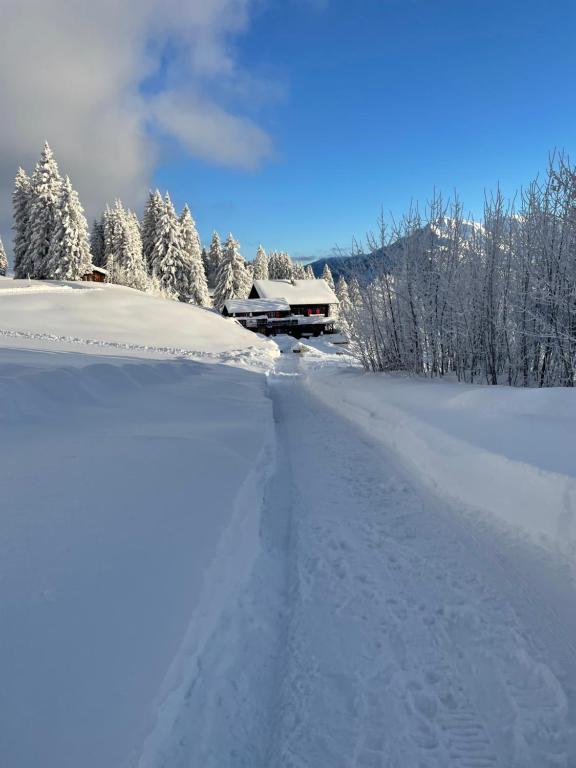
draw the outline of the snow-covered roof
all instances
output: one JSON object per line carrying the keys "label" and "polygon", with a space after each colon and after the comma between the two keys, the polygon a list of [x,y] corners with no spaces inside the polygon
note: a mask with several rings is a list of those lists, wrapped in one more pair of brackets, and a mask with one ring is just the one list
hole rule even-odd
{"label": "snow-covered roof", "polygon": [[243,312],[249,312],[254,313],[261,312],[284,311],[289,311],[290,307],[289,303],[283,298],[276,298],[272,299],[230,299],[224,303],[227,311],[231,314]]}
{"label": "snow-covered roof", "polygon": [[261,299],[285,298],[291,305],[308,304],[339,304],[338,299],[326,281],[322,279],[300,279],[296,280],[254,280],[254,287]]}
{"label": "snow-covered roof", "polygon": [[109,274],[108,270],[107,270],[104,268],[96,266],[92,266],[92,268],[90,271],[94,272],[98,272],[104,274],[104,275],[108,275]]}

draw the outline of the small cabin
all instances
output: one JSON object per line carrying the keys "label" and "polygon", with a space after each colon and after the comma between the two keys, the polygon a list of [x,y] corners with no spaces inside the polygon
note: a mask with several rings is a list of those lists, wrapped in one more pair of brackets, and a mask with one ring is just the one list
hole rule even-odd
{"label": "small cabin", "polygon": [[93,266],[91,270],[81,277],[82,281],[95,282],[106,282],[109,273],[106,269],[99,267]]}

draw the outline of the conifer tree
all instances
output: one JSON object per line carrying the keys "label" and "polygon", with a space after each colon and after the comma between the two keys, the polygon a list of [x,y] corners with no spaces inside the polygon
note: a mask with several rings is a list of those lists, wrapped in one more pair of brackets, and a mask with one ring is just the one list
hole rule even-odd
{"label": "conifer tree", "polygon": [[268,258],[262,245],[259,245],[256,256],[253,263],[253,280],[265,280],[269,279],[269,275]]}
{"label": "conifer tree", "polygon": [[309,264],[305,267],[306,279],[315,279],[315,275],[312,266]]}
{"label": "conifer tree", "polygon": [[15,178],[15,183],[13,195],[13,218],[14,242],[13,246],[14,272],[16,278],[25,278],[32,275],[32,268],[31,253],[29,247],[30,198],[30,179],[23,169],[19,168]]}
{"label": "conifer tree", "polygon": [[73,188],[67,176],[62,183],[59,203],[55,211],[54,227],[44,269],[45,277],[49,279],[64,280],[79,280],[92,269],[92,265],[88,237],[88,228],[83,209],[76,192]]}
{"label": "conifer tree", "polygon": [[144,211],[142,221],[141,234],[143,254],[148,271],[152,272],[152,255],[155,243],[158,236],[158,230],[164,211],[164,202],[158,188],[154,192],[150,191],[148,199]]}
{"label": "conifer tree", "polygon": [[340,275],[336,288],[336,295],[339,300],[341,308],[348,308],[350,305],[350,299],[348,287],[347,283],[344,277]]}
{"label": "conifer tree", "polygon": [[103,217],[106,266],[111,282],[140,290],[146,290],[148,286],[147,274],[142,252],[142,244],[139,225],[136,215],[131,211],[125,210],[121,202],[117,200],[112,208],[107,207]]}
{"label": "conifer tree", "polygon": [[246,268],[244,260],[239,251],[239,244],[230,233],[225,243],[223,257],[217,276],[214,298],[214,306],[221,311],[226,301],[232,298],[247,298],[251,285],[249,273]]}
{"label": "conifer tree", "polygon": [[301,280],[307,278],[306,270],[303,264],[297,261],[293,266],[292,275],[292,280]]}
{"label": "conifer tree", "polygon": [[154,244],[151,255],[151,261],[152,271],[158,280],[161,290],[169,295],[184,301],[188,301],[190,292],[189,267],[187,256],[184,251],[180,224],[168,192],[164,200],[164,209],[159,220]]}
{"label": "conifer tree", "polygon": [[30,260],[31,276],[40,279],[47,277],[47,265],[48,253],[56,224],[56,214],[60,201],[62,182],[52,151],[46,142],[31,180],[30,201],[29,238],[29,251],[26,258]]}
{"label": "conifer tree", "polygon": [[187,293],[191,302],[199,306],[206,307],[210,306],[210,300],[201,249],[200,241],[196,227],[187,204],[186,203],[180,217],[180,231],[184,256],[187,263],[188,289]]}
{"label": "conifer tree", "polygon": [[350,281],[350,285],[348,287],[348,292],[351,306],[357,308],[361,307],[362,303],[362,295],[357,277],[353,276]]}
{"label": "conifer tree", "polygon": [[8,262],[4,247],[1,238],[0,241],[0,276],[5,276],[8,268]]}
{"label": "conifer tree", "polygon": [[337,315],[339,316],[339,326],[341,331],[348,336],[350,332],[349,322],[352,309],[348,286],[344,277],[340,275],[336,288],[336,293],[339,303]]}
{"label": "conifer tree", "polygon": [[276,279],[277,268],[278,258],[279,255],[277,251],[271,251],[268,255],[268,263],[269,279]]}
{"label": "conifer tree", "polygon": [[335,291],[335,285],[331,270],[328,264],[329,263],[325,263],[323,271],[321,276],[327,283],[332,290]]}
{"label": "conifer tree", "polygon": [[293,271],[293,264],[289,255],[285,252],[277,252],[275,251],[270,254],[269,261],[269,275],[270,279],[278,280],[285,279],[291,279]]}
{"label": "conifer tree", "polygon": [[216,284],[218,271],[223,259],[223,253],[220,238],[218,233],[214,230],[209,249],[206,254],[205,267],[207,282],[210,287],[215,287]]}
{"label": "conifer tree", "polygon": [[94,266],[101,267],[105,267],[105,251],[104,226],[103,217],[100,218],[93,221],[90,237],[90,250]]}

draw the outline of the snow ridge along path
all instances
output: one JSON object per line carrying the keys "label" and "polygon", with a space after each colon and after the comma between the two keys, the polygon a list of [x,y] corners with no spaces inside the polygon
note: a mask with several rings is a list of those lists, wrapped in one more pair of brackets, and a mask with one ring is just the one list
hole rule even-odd
{"label": "snow ridge along path", "polygon": [[576,764],[576,635],[574,575],[540,556],[526,544],[504,540],[488,526],[473,526],[467,518],[420,487],[386,450],[315,397],[285,359],[284,370],[270,377],[269,392],[273,402],[277,442],[276,471],[268,482],[260,528],[260,549],[242,596],[224,613],[197,662],[199,673],[186,691],[169,740],[154,768],[427,768],[570,768]]}

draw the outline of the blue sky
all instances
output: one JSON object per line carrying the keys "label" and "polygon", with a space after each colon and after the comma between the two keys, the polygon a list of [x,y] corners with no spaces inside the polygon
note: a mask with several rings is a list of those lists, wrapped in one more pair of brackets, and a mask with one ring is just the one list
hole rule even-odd
{"label": "blue sky", "polygon": [[121,0],[30,0],[4,3],[0,38],[0,102],[7,117],[0,131],[0,235],[10,247],[12,182],[19,165],[31,172],[45,140],[51,144],[62,172],[69,175],[91,220],[116,198],[140,212],[149,187],[168,189],[179,207],[188,200],[205,242],[214,230],[235,233],[249,259],[259,243],[309,259],[326,254],[337,244],[346,247],[373,226],[381,206],[398,216],[414,201],[425,201],[435,188],[448,195],[457,189],[467,209],[479,215],[484,192],[499,184],[509,194],[545,168],[549,152],[556,147],[575,155],[576,0],[468,0]]}
{"label": "blue sky", "polygon": [[498,182],[508,194],[543,170],[549,151],[557,146],[575,154],[576,108],[573,95],[576,81],[576,2],[468,2],[417,0],[329,0],[322,2],[263,0],[252,14],[247,30],[233,40],[237,63],[261,86],[245,96],[222,94],[270,135],[274,153],[256,169],[238,170],[190,157],[175,144],[167,146],[153,177],[156,184],[171,191],[177,205],[189,200],[204,240],[214,228],[236,234],[248,259],[260,241],[268,248],[283,248],[298,256],[311,258],[326,254],[336,244],[347,246],[353,235],[361,236],[373,225],[381,205],[398,216],[414,200],[425,201],[435,187],[448,195],[456,187],[467,209],[480,213],[484,189],[493,189]]}

